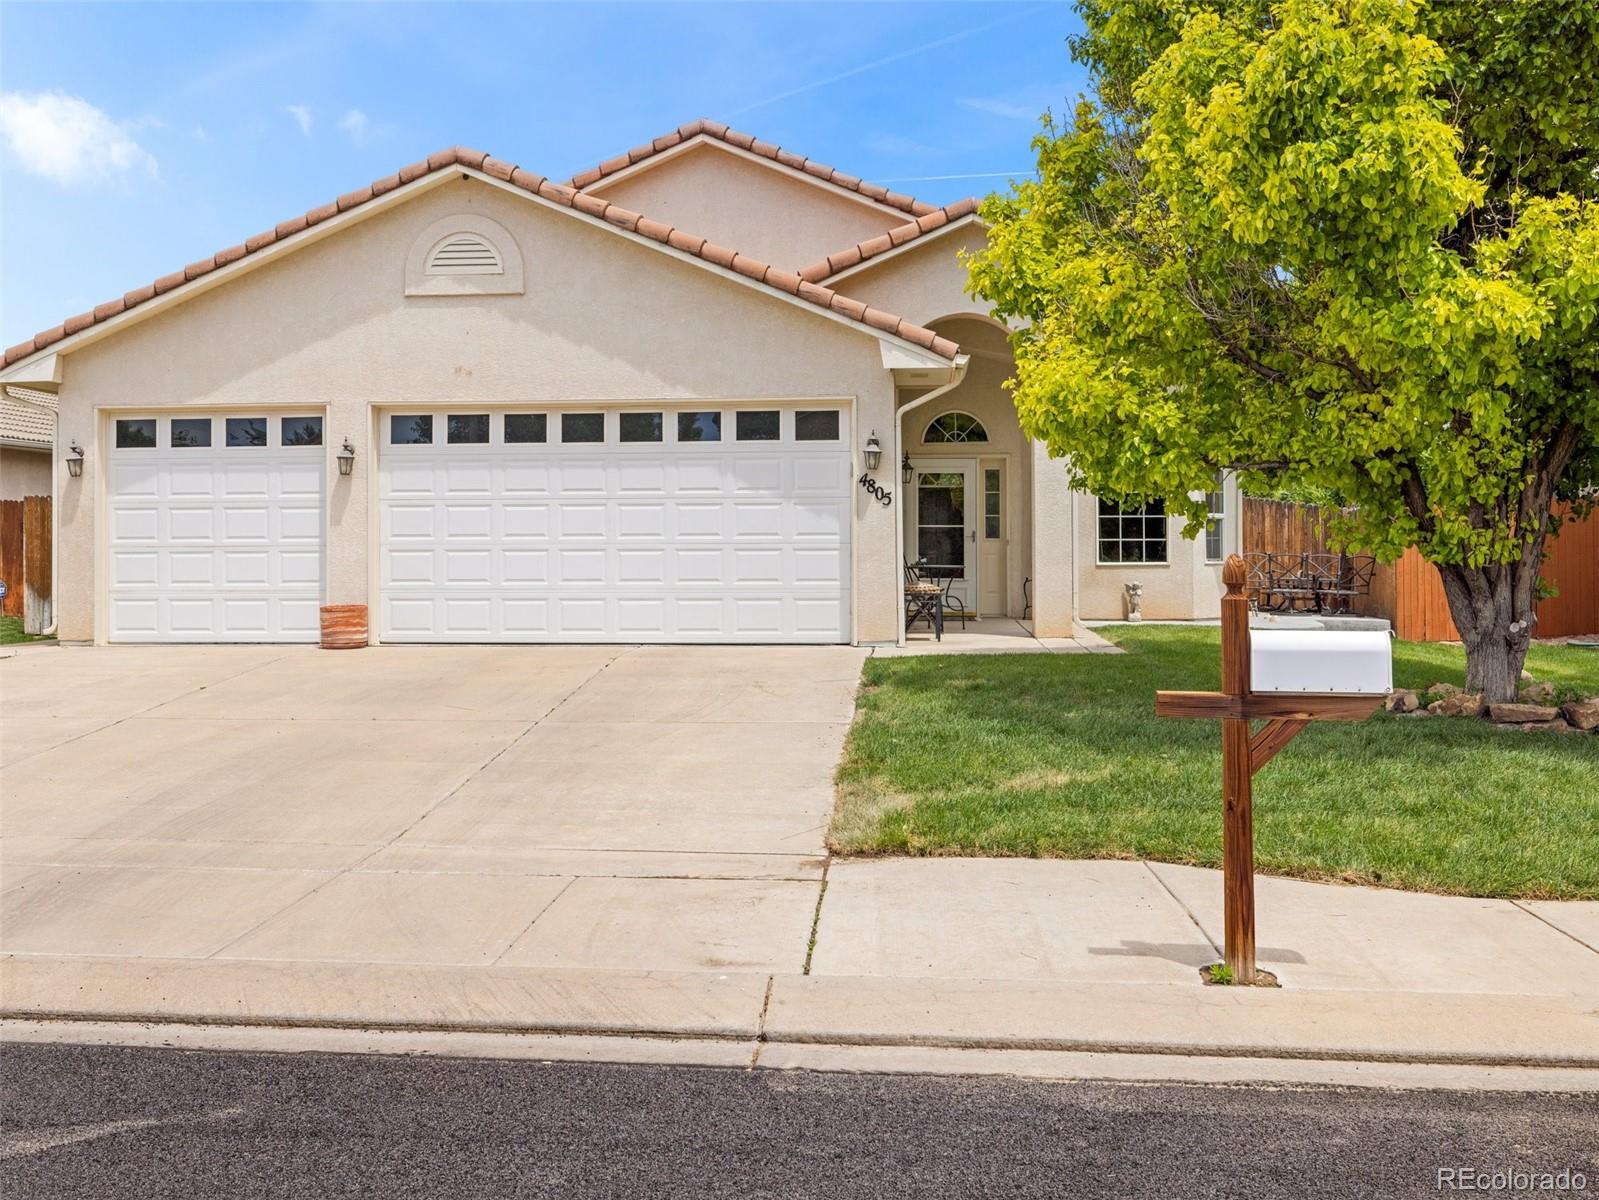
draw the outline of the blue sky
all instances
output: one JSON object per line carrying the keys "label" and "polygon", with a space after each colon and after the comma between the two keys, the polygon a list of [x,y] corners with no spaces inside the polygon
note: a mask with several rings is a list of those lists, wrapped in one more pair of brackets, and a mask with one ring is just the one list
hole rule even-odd
{"label": "blue sky", "polygon": [[467,144],[560,179],[699,116],[708,116],[864,177],[939,203],[1002,186],[1007,173],[1027,171],[1038,112],[1070,104],[1086,84],[1064,41],[1077,24],[1069,5],[1036,3],[652,4],[38,4],[7,2],[0,11],[0,345],[8,345],[453,143]]}

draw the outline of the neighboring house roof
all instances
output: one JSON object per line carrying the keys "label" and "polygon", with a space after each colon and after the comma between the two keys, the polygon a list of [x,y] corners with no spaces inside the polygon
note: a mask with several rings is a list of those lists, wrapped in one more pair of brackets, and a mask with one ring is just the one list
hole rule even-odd
{"label": "neighboring house roof", "polygon": [[27,448],[50,450],[53,444],[57,410],[57,398],[49,393],[13,387],[4,389],[0,399],[0,443]]}
{"label": "neighboring house roof", "polygon": [[979,201],[968,198],[921,215],[916,221],[902,225],[829,256],[825,259],[804,268],[799,273],[801,279],[816,283],[857,266],[868,260],[974,215]]}
{"label": "neighboring house roof", "polygon": [[236,245],[89,310],[4,351],[5,367],[204,276],[423,177],[453,167],[466,167],[542,198],[681,251],[877,331],[899,337],[945,359],[955,359],[960,347],[929,329],[865,305],[793,274],[588,194],[557,183],[476,150],[452,146],[368,186],[346,194]]}
{"label": "neighboring house roof", "polygon": [[568,184],[579,190],[586,189],[608,177],[698,137],[710,138],[769,160],[782,166],[882,204],[918,216],[936,211],[934,206],[861,179],[733,129],[723,123],[701,118],[572,177]]}

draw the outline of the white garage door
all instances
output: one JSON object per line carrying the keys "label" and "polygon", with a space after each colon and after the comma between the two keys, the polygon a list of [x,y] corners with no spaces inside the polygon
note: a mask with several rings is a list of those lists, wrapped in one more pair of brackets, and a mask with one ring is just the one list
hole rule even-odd
{"label": "white garage door", "polygon": [[318,640],[322,584],[324,456],[320,415],[186,414],[113,419],[110,434],[108,493],[110,640],[136,642],[301,642]]}
{"label": "white garage door", "polygon": [[703,406],[688,408],[384,414],[380,472],[381,574],[380,636],[387,641],[494,642],[846,642],[850,639],[849,548],[851,489],[848,412],[841,407]]}

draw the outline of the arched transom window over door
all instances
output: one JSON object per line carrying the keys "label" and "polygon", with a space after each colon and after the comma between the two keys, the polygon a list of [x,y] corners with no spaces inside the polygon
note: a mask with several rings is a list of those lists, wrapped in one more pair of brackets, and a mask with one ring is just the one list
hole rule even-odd
{"label": "arched transom window over door", "polygon": [[985,443],[989,440],[985,428],[976,418],[967,413],[955,411],[942,414],[930,422],[922,438],[924,444],[976,443]]}

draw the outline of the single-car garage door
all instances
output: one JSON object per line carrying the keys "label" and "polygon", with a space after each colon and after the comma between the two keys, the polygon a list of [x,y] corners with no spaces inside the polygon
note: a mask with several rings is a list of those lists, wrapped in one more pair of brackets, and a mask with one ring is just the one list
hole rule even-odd
{"label": "single-car garage door", "polygon": [[111,421],[108,481],[109,638],[125,642],[308,642],[318,640],[322,583],[324,458],[320,415],[188,414],[116,418]]}
{"label": "single-car garage door", "polygon": [[393,412],[383,414],[380,474],[381,638],[393,642],[847,642],[850,638],[850,466],[848,410],[840,406],[698,405],[675,408],[573,408],[559,411]]}

